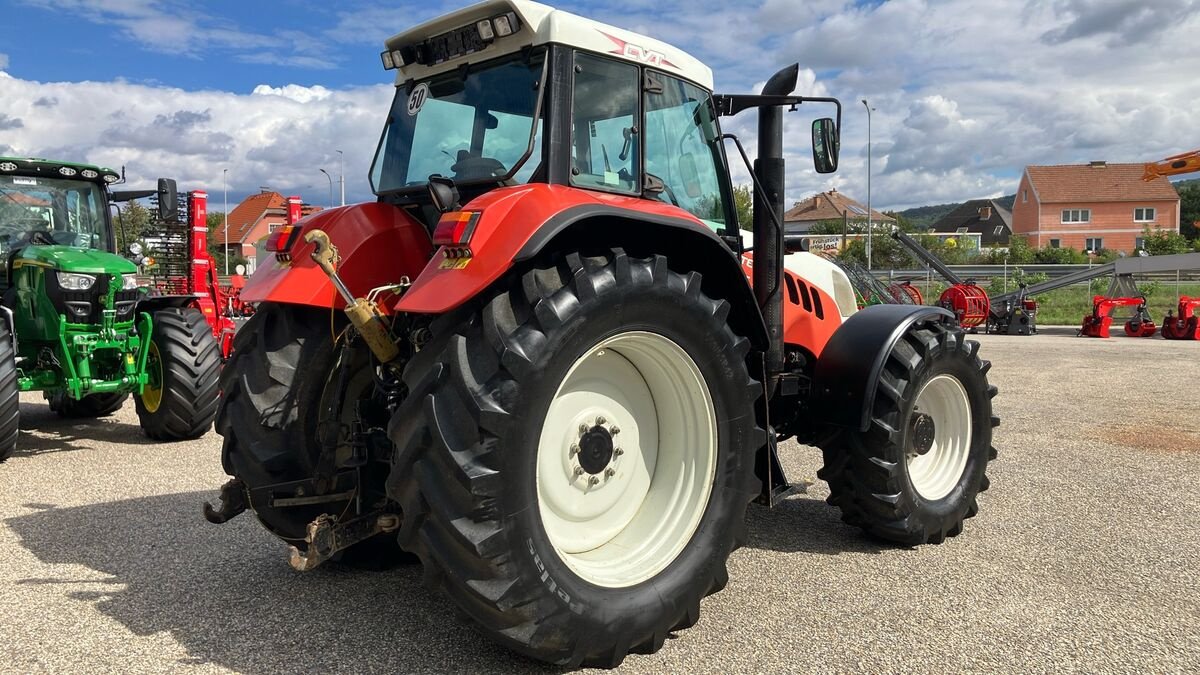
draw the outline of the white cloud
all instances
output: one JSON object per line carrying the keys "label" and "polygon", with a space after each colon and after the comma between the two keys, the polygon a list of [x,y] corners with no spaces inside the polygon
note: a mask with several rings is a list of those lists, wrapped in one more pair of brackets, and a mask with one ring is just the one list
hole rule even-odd
{"label": "white cloud", "polygon": [[321,167],[337,177],[338,150],[344,150],[347,199],[371,199],[366,174],[394,91],[390,85],[333,90],[292,84],[278,87],[262,85],[246,96],[216,91],[191,91],[123,82],[44,83],[0,76],[0,97],[8,120],[20,120],[19,126],[4,129],[4,142],[13,153],[91,162],[116,168],[126,166],[131,187],[148,187],[159,175],[178,179],[181,189],[208,189],[210,196],[221,194],[223,169],[227,169],[231,192],[247,193],[264,186],[320,204],[328,202],[328,184]]}

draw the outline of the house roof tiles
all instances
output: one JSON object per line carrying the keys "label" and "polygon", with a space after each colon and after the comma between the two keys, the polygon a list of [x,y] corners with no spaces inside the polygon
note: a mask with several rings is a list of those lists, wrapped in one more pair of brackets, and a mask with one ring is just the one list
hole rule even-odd
{"label": "house roof tiles", "polygon": [[1040,203],[1096,202],[1146,201],[1151,200],[1178,200],[1178,193],[1165,177],[1157,177],[1151,181],[1143,181],[1144,164],[1111,164],[1100,162],[1084,165],[1027,166],[1026,170]]}

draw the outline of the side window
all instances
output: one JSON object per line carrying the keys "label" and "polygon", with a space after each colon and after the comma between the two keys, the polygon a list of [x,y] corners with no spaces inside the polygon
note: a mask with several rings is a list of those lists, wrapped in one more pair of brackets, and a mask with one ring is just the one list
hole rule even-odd
{"label": "side window", "polygon": [[725,203],[720,180],[723,161],[719,145],[715,140],[718,131],[711,115],[707,92],[683,81],[656,73],[651,73],[654,82],[662,85],[650,88],[645,95],[645,168],[649,184],[655,177],[664,184],[659,198],[689,211],[714,229],[721,230],[726,219]]}
{"label": "side window", "polygon": [[639,76],[637,67],[608,59],[577,52],[575,56],[574,98],[572,128],[572,185],[633,194],[640,193],[638,182],[639,141],[637,128]]}

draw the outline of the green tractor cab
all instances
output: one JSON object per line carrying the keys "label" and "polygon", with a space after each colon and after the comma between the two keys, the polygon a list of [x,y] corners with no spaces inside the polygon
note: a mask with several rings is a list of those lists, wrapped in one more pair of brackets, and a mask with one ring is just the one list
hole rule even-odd
{"label": "green tractor cab", "polygon": [[[0,308],[0,462],[16,450],[20,391],[42,391],[52,408],[65,417],[97,417],[113,413],[133,394],[143,429],[153,439],[172,440],[198,437],[209,428],[216,410],[220,352],[205,319],[189,295],[149,297],[138,285],[136,264],[117,254],[109,207],[112,197],[107,187],[121,179],[117,172],[96,166],[39,160],[0,157]],[[160,180],[160,210],[176,208],[174,181]]]}

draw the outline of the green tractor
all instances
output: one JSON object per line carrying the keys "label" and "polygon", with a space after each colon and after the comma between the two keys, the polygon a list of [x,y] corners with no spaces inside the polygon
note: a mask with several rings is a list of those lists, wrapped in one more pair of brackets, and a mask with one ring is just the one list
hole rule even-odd
{"label": "green tractor", "polygon": [[[115,196],[108,187],[122,179],[114,170],[88,165],[33,159],[0,157],[0,256],[5,268],[0,274],[0,434],[0,461],[9,458],[17,446],[20,391],[42,391],[51,408],[64,417],[89,418],[113,414],[133,393],[142,429],[155,440],[194,439],[208,430],[216,413],[221,353],[209,325],[191,296],[150,296],[137,284],[137,265],[117,253],[109,208]],[[123,194],[123,198],[157,195],[160,220],[178,219],[175,181],[162,179],[158,190]]]}

